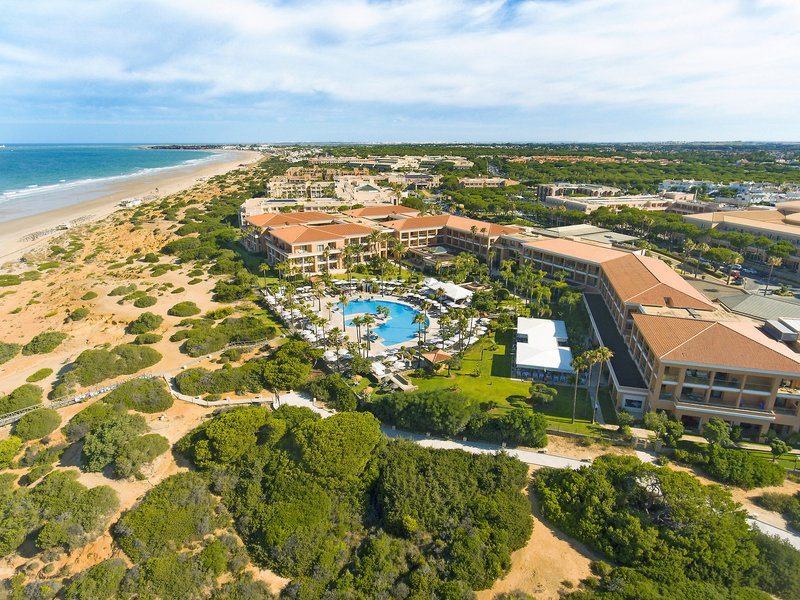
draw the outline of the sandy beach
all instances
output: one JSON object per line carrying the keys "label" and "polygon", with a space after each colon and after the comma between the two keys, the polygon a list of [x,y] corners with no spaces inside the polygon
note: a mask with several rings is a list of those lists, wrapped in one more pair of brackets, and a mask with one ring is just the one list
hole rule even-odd
{"label": "sandy beach", "polygon": [[[101,219],[118,210],[121,201],[135,198],[158,199],[191,187],[204,179],[228,172],[244,164],[250,164],[260,159],[263,155],[259,152],[237,151],[225,151],[234,155],[233,159],[213,163],[179,168],[164,173],[152,174],[110,185],[102,196],[53,210],[0,223],[0,263],[4,263],[18,258],[26,252],[40,245],[51,236],[61,232],[55,229],[62,224],[76,221],[85,222]],[[32,239],[33,234],[47,231],[51,232]]]}

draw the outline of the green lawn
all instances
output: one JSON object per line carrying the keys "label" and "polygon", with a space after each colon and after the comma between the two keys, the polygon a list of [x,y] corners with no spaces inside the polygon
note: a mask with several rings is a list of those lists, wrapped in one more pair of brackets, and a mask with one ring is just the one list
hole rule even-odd
{"label": "green lawn", "polygon": [[[488,337],[478,343],[474,349],[466,354],[461,371],[452,371],[453,376],[448,379],[446,368],[441,372],[444,374],[410,379],[422,390],[445,389],[457,389],[480,402],[484,408],[498,412],[506,411],[514,407],[531,407],[528,402],[530,382],[510,380],[511,360],[510,352],[511,332],[503,332],[496,335],[497,350],[493,352],[488,349],[491,341]],[[579,388],[576,409],[576,422],[572,425],[571,420],[574,388],[570,386],[551,386],[556,388],[558,392],[555,402],[547,408],[538,407],[534,409],[545,414],[551,428],[590,434],[608,433],[603,428],[591,425],[591,416],[590,407],[585,399],[586,391]],[[480,370],[479,376],[474,374],[476,367]],[[481,348],[485,350],[481,359]]]}

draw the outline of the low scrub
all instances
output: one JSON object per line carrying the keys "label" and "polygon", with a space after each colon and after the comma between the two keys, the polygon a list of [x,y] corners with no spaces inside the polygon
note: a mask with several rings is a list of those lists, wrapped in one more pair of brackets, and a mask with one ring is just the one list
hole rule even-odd
{"label": "low scrub", "polygon": [[24,441],[37,440],[42,438],[48,435],[59,427],[61,423],[61,418],[56,410],[49,408],[41,408],[25,414],[16,424],[14,428],[14,435]]}
{"label": "low scrub", "polygon": [[140,315],[135,320],[130,322],[126,328],[126,331],[131,334],[140,334],[149,332],[159,327],[164,320],[162,316],[149,312],[145,312]]}
{"label": "low scrub", "polygon": [[111,290],[108,294],[108,296],[126,296],[136,291],[137,287],[136,284],[130,284],[128,285],[119,286]]}
{"label": "low scrub", "polygon": [[170,446],[169,441],[164,437],[158,434],[153,433],[136,437],[121,446],[118,451],[115,458],[114,473],[116,477],[123,478],[133,476],[139,479],[143,478],[141,468],[169,450]]}
{"label": "low scrub", "polygon": [[81,320],[85,318],[89,315],[90,311],[87,307],[81,307],[71,311],[69,314],[69,319],[72,321],[77,321]]}
{"label": "low scrub", "polygon": [[0,365],[10,360],[16,356],[19,352],[21,348],[21,344],[12,343],[0,342]]}
{"label": "low scrub", "polygon": [[201,311],[194,302],[188,301],[184,301],[173,306],[168,310],[168,314],[172,316],[183,317],[190,317],[199,314]]}
{"label": "low scrub", "polygon": [[66,338],[68,334],[61,332],[51,332],[42,333],[35,336],[26,345],[22,347],[22,353],[25,355],[42,354],[51,352],[61,344]]}
{"label": "low scrub", "polygon": [[85,301],[91,300],[95,298],[97,298],[98,294],[94,291],[89,291],[80,298]]}
{"label": "low scrub", "polygon": [[145,308],[150,307],[156,304],[157,300],[154,296],[143,296],[136,299],[133,304],[135,308]]}
{"label": "low scrub", "polygon": [[128,408],[143,413],[152,413],[161,412],[171,407],[173,403],[173,396],[167,391],[165,381],[160,378],[142,378],[129,381],[119,386],[104,397],[103,401],[109,405],[122,404]]}
{"label": "low scrub", "polygon": [[122,344],[109,350],[103,349],[86,350],[80,354],[72,365],[72,369],[63,376],[59,385],[53,392],[53,397],[59,397],[68,393],[78,384],[82,386],[91,386],[122,375],[131,375],[141,370],[152,366],[161,360],[162,355],[151,347],[132,344]]}
{"label": "low scrub", "polygon": [[238,342],[247,342],[274,338],[277,330],[273,324],[254,316],[245,316],[240,318],[229,317],[214,327],[200,324],[209,321],[199,320],[196,326],[188,330],[181,330],[172,336],[172,341],[187,340],[181,349],[193,357],[200,356],[221,350],[228,344]]}
{"label": "low scrub", "polygon": [[6,396],[0,396],[0,415],[36,405],[41,403],[43,392],[41,387],[29,383],[23,385],[16,389]]}
{"label": "low scrub", "polygon": [[134,343],[140,345],[154,344],[162,340],[163,336],[153,333],[143,333],[136,336]]}
{"label": "low scrub", "polygon": [[44,379],[53,373],[53,369],[49,368],[43,368],[38,370],[26,378],[26,381],[31,383],[40,381],[40,380]]}

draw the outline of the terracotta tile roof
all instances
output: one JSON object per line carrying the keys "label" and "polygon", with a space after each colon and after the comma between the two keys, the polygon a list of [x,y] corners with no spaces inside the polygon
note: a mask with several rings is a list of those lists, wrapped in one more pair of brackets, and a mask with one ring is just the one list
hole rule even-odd
{"label": "terracotta tile roof", "polygon": [[779,350],[769,337],[752,324],[732,322],[717,322],[666,316],[634,314],[632,319],[655,354],[662,360],[731,368],[783,373],[796,375],[800,370],[800,357],[792,354],[788,347]]}
{"label": "terracotta tile roof", "polygon": [[427,215],[429,216],[415,217],[395,220],[384,223],[385,226],[396,230],[410,230],[436,228],[444,227],[450,215]]}
{"label": "terracotta tile roof", "polygon": [[432,215],[430,216],[414,217],[387,222],[385,226],[398,230],[408,230],[425,229],[446,227],[470,233],[473,226],[477,228],[479,236],[484,234],[481,231],[484,227],[489,236],[497,236],[505,234],[511,234],[520,233],[523,231],[516,227],[499,225],[472,219],[451,215]]}
{"label": "terracotta tile roof", "polygon": [[624,302],[648,305],[714,310],[714,305],[701,293],[694,288],[664,262],[656,258],[627,254],[619,258],[604,263],[602,269],[612,286]]}
{"label": "terracotta tile roof", "polygon": [[392,215],[404,215],[408,217],[413,217],[419,214],[420,210],[404,206],[389,205],[385,206],[370,206],[352,210],[344,211],[345,214],[357,217],[378,217]]}
{"label": "terracotta tile roof", "polygon": [[367,235],[375,229],[366,226],[354,224],[348,224],[338,224],[314,226],[298,225],[269,230],[271,235],[290,244],[296,244],[340,240],[349,237]]}
{"label": "terracotta tile roof", "polygon": [[282,227],[306,223],[330,221],[335,221],[335,216],[322,212],[311,211],[307,212],[281,213],[270,213],[246,217],[246,220],[258,227]]}
{"label": "terracotta tile roof", "polygon": [[576,259],[594,264],[599,264],[625,256],[625,252],[601,246],[589,244],[571,240],[559,238],[555,238],[525,243],[525,246],[552,253],[557,255]]}

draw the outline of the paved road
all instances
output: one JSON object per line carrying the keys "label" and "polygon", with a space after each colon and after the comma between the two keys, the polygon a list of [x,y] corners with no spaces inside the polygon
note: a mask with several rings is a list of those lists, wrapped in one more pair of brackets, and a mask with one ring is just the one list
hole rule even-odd
{"label": "paved road", "polygon": [[752,526],[769,535],[778,537],[789,542],[794,547],[800,551],[800,536],[786,530],[774,526],[749,516],[747,520]]}

